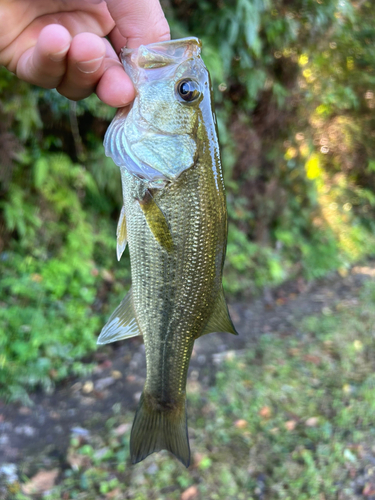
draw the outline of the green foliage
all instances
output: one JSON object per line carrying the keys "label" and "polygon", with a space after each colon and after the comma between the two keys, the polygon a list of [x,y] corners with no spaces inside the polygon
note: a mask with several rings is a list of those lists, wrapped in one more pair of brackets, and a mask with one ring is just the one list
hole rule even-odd
{"label": "green foliage", "polygon": [[[8,192],[8,197],[3,203],[5,219],[9,230],[17,230],[18,240],[11,249],[2,253],[0,265],[2,278],[0,285],[0,301],[8,306],[0,309],[0,380],[1,394],[15,400],[23,395],[25,388],[41,384],[48,389],[54,381],[73,373],[85,373],[90,366],[76,363],[95,348],[96,336],[104,322],[104,317],[93,306],[99,289],[103,287],[103,278],[100,270],[113,265],[115,249],[114,228],[112,223],[105,228],[102,224],[100,235],[97,228],[98,216],[89,218],[82,204],[84,190],[97,192],[97,187],[93,178],[82,166],[72,164],[68,157],[61,154],[43,154],[36,160],[32,168],[33,179],[31,192],[12,183]],[[43,205],[43,220],[39,211]]]}
{"label": "green foliage", "polygon": [[[57,94],[28,88],[28,106],[24,115],[19,108],[23,93],[18,94],[3,106],[8,120],[14,123],[14,136],[23,146],[11,168],[11,175],[4,179],[0,211],[6,229],[0,236],[0,245],[4,247],[0,259],[0,395],[10,400],[27,399],[27,391],[39,385],[49,390],[55,382],[72,374],[83,374],[91,370],[91,365],[80,360],[96,348],[96,337],[108,314],[108,306],[103,307],[97,295],[110,287],[115,278],[118,282],[114,289],[118,302],[123,292],[123,284],[128,275],[128,260],[115,270],[115,222],[110,215],[115,204],[110,194],[106,197],[101,192],[121,191],[118,172],[110,164],[107,171],[112,180],[101,185],[97,167],[91,172],[83,165],[73,161],[71,157],[61,151],[64,135],[56,139],[46,133],[38,134],[41,124],[38,111],[48,101],[53,112],[59,114],[60,120],[69,119],[72,109],[66,106],[67,101]],[[12,79],[5,73],[0,75],[0,82],[5,90],[10,91]],[[79,106],[78,114],[92,108],[91,101],[98,102],[96,97]],[[84,155],[96,166],[98,153],[87,150]],[[104,112],[99,105],[98,114],[100,119]],[[98,138],[94,142],[98,148]]]}
{"label": "green foliage", "polygon": [[[317,2],[312,0],[255,2],[250,0],[199,2],[192,0],[181,3],[176,0],[172,3],[176,17],[185,30],[203,38],[203,56],[211,72],[219,117],[220,133],[229,204],[230,230],[225,283],[230,292],[239,292],[278,282],[301,271],[309,278],[321,276],[333,269],[343,267],[367,254],[372,254],[374,245],[374,209],[368,197],[370,191],[373,195],[374,175],[372,163],[375,153],[372,139],[374,95],[372,90],[375,77],[372,61],[374,57],[374,19],[370,3],[332,0]],[[308,165],[314,158],[319,164],[318,176],[309,177]],[[336,204],[338,208],[335,213],[328,209]]]}
{"label": "green foliage", "polygon": [[5,255],[6,261],[2,263],[2,280],[0,290],[0,300],[7,301],[8,305],[0,310],[0,344],[1,348],[0,365],[0,380],[1,394],[12,399],[18,399],[25,396],[25,389],[41,384],[48,390],[54,381],[66,377],[69,373],[83,374],[91,367],[74,362],[93,350],[95,343],[94,334],[100,326],[100,317],[91,311],[90,304],[96,292],[90,264],[84,268],[80,264],[78,268],[62,259],[50,259],[47,265],[31,257],[23,259],[10,252]]}
{"label": "green foliage", "polygon": [[229,229],[226,266],[223,283],[226,289],[232,293],[238,293],[245,289],[250,290],[254,293],[262,286],[266,283],[271,283],[275,284],[280,283],[288,276],[288,268],[292,264],[282,260],[279,252],[268,247],[261,247],[247,238],[245,234],[232,225]]}

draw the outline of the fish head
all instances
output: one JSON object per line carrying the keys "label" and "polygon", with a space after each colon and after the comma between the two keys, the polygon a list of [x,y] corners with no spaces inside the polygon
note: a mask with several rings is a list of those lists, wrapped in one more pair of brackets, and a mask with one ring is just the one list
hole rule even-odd
{"label": "fish head", "polygon": [[200,42],[196,39],[189,39],[183,43],[179,41],[165,42],[148,46],[141,46],[137,51],[126,49],[122,50],[122,58],[125,69],[132,79],[137,93],[133,106],[140,119],[150,128],[164,134],[193,134],[197,120],[197,109],[202,99],[204,88],[208,83],[207,79],[208,73],[199,55],[200,51]]}
{"label": "fish head", "polygon": [[175,181],[182,172],[194,165],[198,149],[198,136],[197,131],[200,120],[210,110],[212,122],[211,95],[211,87],[209,74],[200,56],[201,44],[196,37],[141,46],[136,49],[123,49],[121,54],[122,62],[136,89],[136,96],[131,106],[119,110],[108,130],[105,139],[106,154],[111,157],[120,168],[124,168],[133,175],[142,179],[155,188],[165,186],[166,182]]}

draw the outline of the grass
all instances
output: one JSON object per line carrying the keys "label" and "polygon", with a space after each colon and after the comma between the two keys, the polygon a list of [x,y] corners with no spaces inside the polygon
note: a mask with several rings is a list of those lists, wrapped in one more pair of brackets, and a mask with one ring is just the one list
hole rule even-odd
{"label": "grass", "polygon": [[[338,303],[334,310],[324,309],[324,314],[307,318],[299,326],[299,336],[281,337],[272,333],[263,336],[255,347],[224,362],[217,373],[215,386],[208,388],[191,379],[188,386],[190,439],[194,464],[187,470],[166,452],[152,455],[135,467],[129,464],[129,436],[133,414],[114,414],[101,434],[86,441],[72,438],[67,458],[69,466],[60,476],[60,483],[45,496],[45,500],[70,499],[131,499],[138,500],[175,499],[314,500],[351,500],[363,498],[357,490],[369,489],[363,476],[368,460],[375,451],[370,448],[375,439],[374,415],[375,411],[375,284],[368,283],[357,300]],[[32,498],[15,490],[14,498],[18,500]]]}

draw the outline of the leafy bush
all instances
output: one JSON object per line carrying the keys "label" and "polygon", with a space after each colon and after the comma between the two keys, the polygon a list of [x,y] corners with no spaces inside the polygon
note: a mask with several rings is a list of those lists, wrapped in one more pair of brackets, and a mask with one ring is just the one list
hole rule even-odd
{"label": "leafy bush", "polygon": [[[374,143],[372,139],[375,73],[371,62],[374,56],[374,22],[370,3],[330,0],[324,2],[275,0],[263,2],[249,0],[202,2],[173,0],[173,11],[180,24],[174,31],[178,34],[190,32],[203,39],[203,55],[213,78],[229,205],[230,229],[226,284],[230,291],[237,292],[279,282],[302,271],[309,279],[320,276],[333,269],[344,268],[357,259],[374,252],[374,173],[372,160],[375,156]],[[312,173],[313,165],[319,169]]]}
{"label": "leafy bush", "polygon": [[[74,143],[71,156],[61,152],[63,143],[69,144],[64,129],[73,109],[66,105],[67,101],[56,93],[36,90],[28,87],[25,96],[19,91],[26,87],[5,73],[0,73],[0,83],[12,97],[2,106],[8,120],[13,123],[13,140],[12,145],[16,144],[17,153],[6,151],[13,158],[10,175],[1,177],[2,199],[0,203],[2,230],[0,234],[0,275],[0,395],[10,399],[27,399],[27,390],[38,385],[48,389],[57,381],[71,374],[86,373],[92,366],[81,360],[96,348],[96,338],[114,301],[108,306],[107,295],[111,288],[119,302],[129,273],[127,258],[117,267],[115,256],[115,219],[121,196],[120,176],[117,168],[110,162],[101,161],[100,167],[105,169],[106,180],[98,168],[98,137],[90,147],[90,131],[81,152],[93,165],[91,173],[82,163],[73,161]],[[62,125],[59,137],[50,136],[46,125],[43,131],[39,113],[47,103],[50,111],[57,114]],[[99,101],[94,96],[79,106],[78,115],[84,113]],[[104,105],[98,105],[96,118],[100,123]],[[24,96],[29,98],[25,113],[20,112]],[[13,95],[9,89],[14,83],[18,92]]]}
{"label": "leafy bush", "polygon": [[[0,302],[4,303],[0,311],[0,381],[1,393],[15,399],[24,394],[25,388],[41,384],[48,389],[53,382],[73,373],[80,373],[90,367],[77,361],[96,348],[96,336],[104,322],[101,306],[96,305],[98,292],[105,286],[105,280],[114,281],[109,270],[114,266],[115,244],[115,229],[113,221],[105,226],[98,214],[89,216],[82,205],[84,190],[98,190],[93,178],[82,166],[72,164],[68,157],[61,154],[44,154],[33,164],[33,177],[32,192],[11,183],[8,193],[9,198],[3,202],[4,216],[8,228],[16,230],[19,238],[10,248],[1,254]],[[127,277],[126,267],[122,274]],[[43,205],[43,216],[39,213]],[[118,271],[116,278],[122,276]]]}

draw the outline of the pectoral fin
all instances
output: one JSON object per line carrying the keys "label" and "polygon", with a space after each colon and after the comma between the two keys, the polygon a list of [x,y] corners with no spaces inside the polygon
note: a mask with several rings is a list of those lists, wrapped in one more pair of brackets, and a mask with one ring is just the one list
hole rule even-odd
{"label": "pectoral fin", "polygon": [[128,293],[117,308],[115,310],[102,330],[97,341],[97,344],[105,344],[141,335],[134,312],[132,296],[132,290],[130,289]]}
{"label": "pectoral fin", "polygon": [[123,206],[120,215],[117,228],[117,258],[119,262],[121,260],[120,259],[126,247],[127,242],[126,221],[125,210],[125,206]]}
{"label": "pectoral fin", "polygon": [[173,249],[173,241],[167,221],[163,213],[156,203],[151,194],[147,189],[142,200],[138,200],[141,208],[145,216],[148,225],[154,237],[161,246],[169,252]]}
{"label": "pectoral fin", "polygon": [[213,312],[205,328],[200,336],[210,333],[215,332],[227,332],[238,336],[238,333],[235,328],[229,315],[229,314],[223,290],[221,290],[218,295]]}

